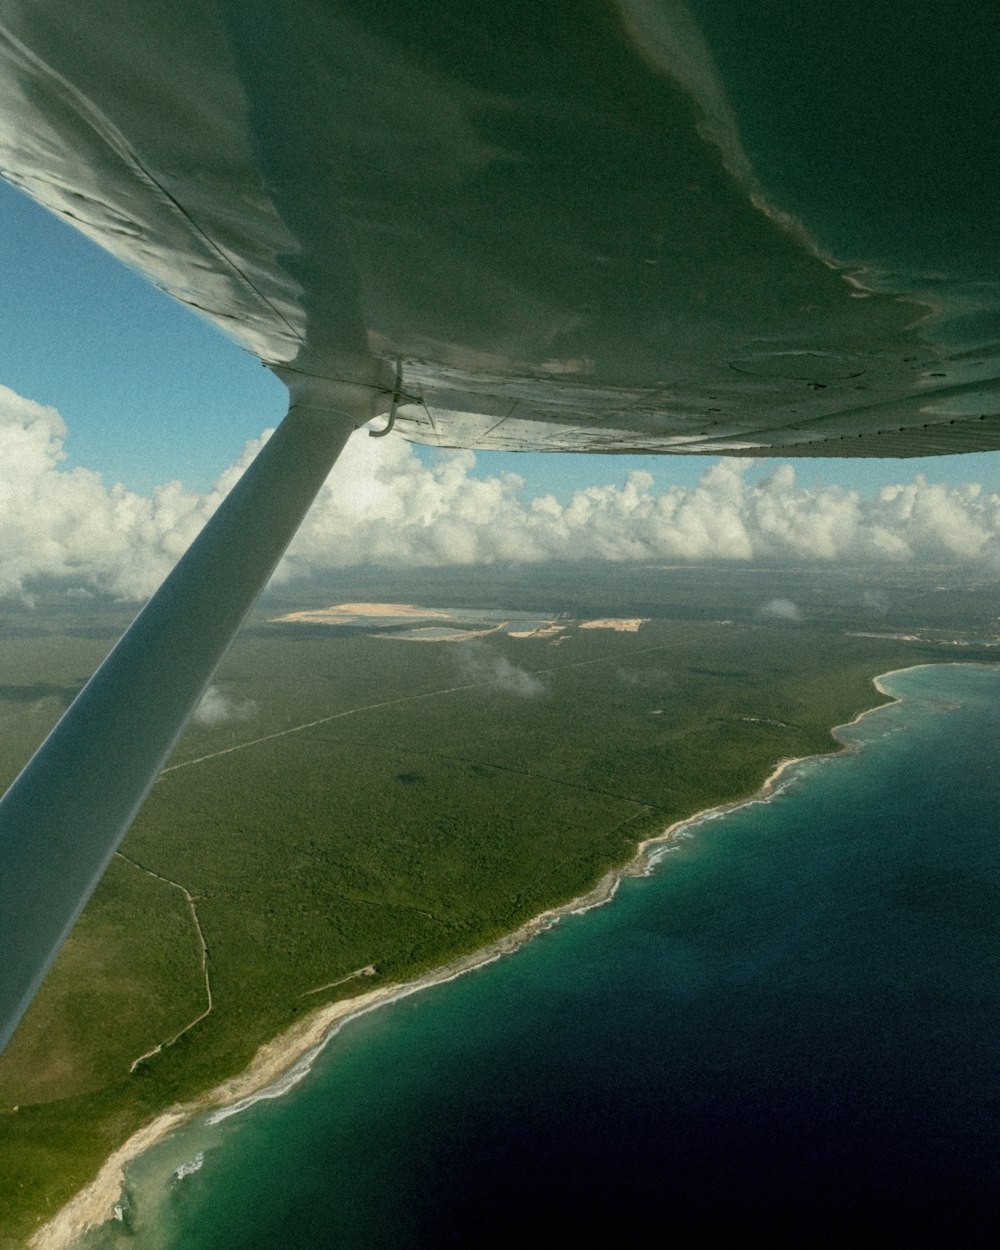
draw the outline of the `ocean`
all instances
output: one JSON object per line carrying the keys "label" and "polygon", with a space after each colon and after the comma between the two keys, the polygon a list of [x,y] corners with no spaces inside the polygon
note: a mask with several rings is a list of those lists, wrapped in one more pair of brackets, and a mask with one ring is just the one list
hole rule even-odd
{"label": "ocean", "polygon": [[723,1237],[799,1246],[840,1237],[896,1245],[995,1246],[1000,1240],[1000,1148],[997,1004],[1000,919],[1000,666],[948,665],[902,671],[883,682],[903,702],[871,713],[837,735],[856,750],[801,762],[785,773],[774,797],[686,827],[648,877],[625,879],[611,903],[564,919],[509,957],[350,1021],[291,1090],[212,1124],[203,1117],[159,1144],[130,1167],[122,1222],[88,1235],[87,1250],[261,1250],[281,1247],[394,1248],[528,1244],[706,1245]]}

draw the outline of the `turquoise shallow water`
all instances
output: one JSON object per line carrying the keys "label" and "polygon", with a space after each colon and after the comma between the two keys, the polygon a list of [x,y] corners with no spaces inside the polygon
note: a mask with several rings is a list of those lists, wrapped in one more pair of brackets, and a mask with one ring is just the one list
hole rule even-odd
{"label": "turquoise shallow water", "polygon": [[137,1161],[129,1175],[129,1229],[109,1228],[87,1239],[88,1246],[157,1248],[487,1246],[521,1242],[648,1244],[651,1236],[692,1246],[756,1232],[783,1246],[835,1235],[884,1237],[888,1244],[996,1245],[1000,1227],[996,1001],[1000,920],[1000,750],[1000,667],[943,666],[897,673],[885,684],[905,700],[840,732],[861,751],[798,764],[778,796],[695,826],[650,878],[625,881],[613,903],[562,922],[513,956],[350,1023],[291,1092],[213,1125],[193,1124]]}

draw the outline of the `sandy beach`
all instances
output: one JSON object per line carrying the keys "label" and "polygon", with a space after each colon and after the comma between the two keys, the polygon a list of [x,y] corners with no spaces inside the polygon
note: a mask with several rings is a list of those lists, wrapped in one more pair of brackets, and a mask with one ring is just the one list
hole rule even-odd
{"label": "sandy beach", "polygon": [[[642,841],[630,861],[606,874],[589,892],[560,906],[546,910],[515,931],[481,949],[408,982],[379,988],[320,1008],[282,1034],[261,1046],[248,1068],[198,1098],[165,1111],[126,1140],[107,1160],[96,1177],[30,1238],[29,1250],[69,1250],[88,1230],[114,1218],[114,1210],[121,1198],[127,1165],[183,1123],[202,1113],[233,1114],[280,1082],[297,1066],[296,1079],[305,1075],[312,1060],[347,1021],[422,990],[453,979],[513,952],[564,916],[583,912],[613,899],[622,878],[648,875],[658,858],[654,853],[686,829],[744,806],[773,799],[787,770],[810,756],[781,759],[757,791],[747,797],[719,804],[677,821],[658,834]],[[901,701],[887,692],[882,682],[896,673],[928,666],[916,665],[882,674],[872,680],[877,691],[892,700],[859,712],[851,721],[832,729],[833,735],[878,710]],[[840,743],[830,754],[852,749]]]}

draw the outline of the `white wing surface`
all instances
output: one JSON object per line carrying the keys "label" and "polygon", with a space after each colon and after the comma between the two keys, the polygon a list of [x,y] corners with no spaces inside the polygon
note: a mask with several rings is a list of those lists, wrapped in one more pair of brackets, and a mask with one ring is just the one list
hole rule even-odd
{"label": "white wing surface", "polygon": [[1000,234],[995,70],[987,53],[990,5],[958,3],[920,37],[889,20],[830,17],[830,5],[795,4],[795,33],[767,25],[782,5],[720,19],[719,6],[666,0],[590,0],[567,6],[507,0],[487,12],[456,0],[275,4],[269,0],[179,0],[169,6],[125,0],[12,0],[0,21],[0,166],[5,176],[231,334],[288,381],[351,380],[382,388],[400,360],[404,380],[396,428],[415,441],[482,448],[800,456],[898,456],[982,450],[1000,445]]}

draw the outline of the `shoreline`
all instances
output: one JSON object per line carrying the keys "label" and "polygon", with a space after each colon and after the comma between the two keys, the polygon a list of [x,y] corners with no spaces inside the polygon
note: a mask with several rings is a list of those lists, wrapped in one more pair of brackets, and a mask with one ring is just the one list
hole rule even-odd
{"label": "shoreline", "polygon": [[830,731],[836,745],[830,752],[781,759],[757,789],[748,796],[712,806],[673,822],[663,831],[641,841],[629,861],[606,872],[590,891],[561,905],[547,909],[507,935],[410,981],[385,986],[322,1007],[261,1046],[247,1067],[194,1100],[167,1109],[137,1131],[109,1156],[96,1176],[30,1237],[27,1250],[69,1250],[90,1230],[113,1220],[123,1192],[127,1166],[181,1125],[207,1112],[209,1125],[240,1112],[256,1102],[280,1096],[308,1074],[314,1060],[348,1021],[428,988],[450,981],[515,952],[565,916],[580,914],[612,901],[623,879],[648,876],[679,832],[753,803],[768,803],[779,791],[782,777],[795,764],[860,749],[837,740],[837,732],[855,725],[872,713],[903,702],[884,688],[883,681],[899,673],[938,665],[923,663],[885,672],[871,679],[874,689],[891,701],[866,708]]}

